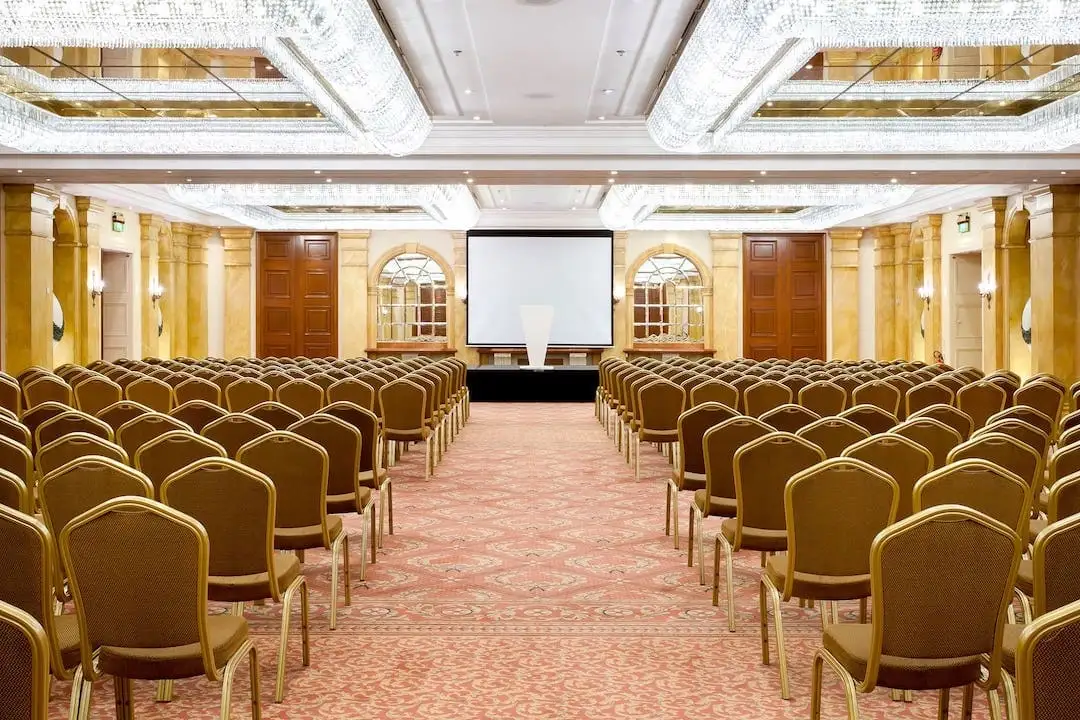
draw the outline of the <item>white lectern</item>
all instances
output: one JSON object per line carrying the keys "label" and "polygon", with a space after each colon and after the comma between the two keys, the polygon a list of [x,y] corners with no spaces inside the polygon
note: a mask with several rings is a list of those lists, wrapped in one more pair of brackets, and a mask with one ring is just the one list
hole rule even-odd
{"label": "white lectern", "polygon": [[552,366],[545,366],[546,355],[554,313],[554,307],[550,305],[521,305],[520,310],[528,359],[527,369],[548,369]]}

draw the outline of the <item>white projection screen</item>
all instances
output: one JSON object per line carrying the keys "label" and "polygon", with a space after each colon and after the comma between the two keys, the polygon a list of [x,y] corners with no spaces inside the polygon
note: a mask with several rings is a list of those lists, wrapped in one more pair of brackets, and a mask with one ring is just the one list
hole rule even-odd
{"label": "white projection screen", "polygon": [[553,347],[597,347],[613,345],[613,234],[609,231],[560,231],[482,230],[470,232],[467,237],[467,345],[490,347],[523,346],[525,342],[520,312],[521,305],[551,305],[555,309],[549,344]]}

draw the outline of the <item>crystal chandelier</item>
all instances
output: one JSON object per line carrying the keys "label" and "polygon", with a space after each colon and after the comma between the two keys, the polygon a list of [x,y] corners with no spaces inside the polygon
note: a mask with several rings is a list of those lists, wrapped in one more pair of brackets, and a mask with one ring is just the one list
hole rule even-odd
{"label": "crystal chandelier", "polygon": [[[296,126],[284,147],[277,147],[277,127],[264,126],[262,141],[268,152],[324,152],[323,143],[336,147],[351,139],[351,152],[376,152],[402,156],[418,149],[431,130],[431,120],[368,3],[333,0],[33,0],[0,0],[0,45],[8,47],[197,48],[257,48],[331,123]],[[40,152],[87,152],[86,140],[102,133],[124,135],[125,142],[106,141],[95,151],[106,152],[114,145],[154,148],[162,136],[186,130],[167,122],[170,118],[108,119],[53,117],[54,123],[43,123],[37,107],[9,98],[0,109],[0,142],[24,150]],[[192,132],[217,136],[204,152],[248,152],[256,123],[239,128],[221,119],[206,119]],[[153,152],[173,152],[177,148],[167,145]],[[299,139],[313,129],[306,141]]]}
{"label": "crystal chandelier", "polygon": [[[900,205],[912,197],[913,188],[890,185],[619,185],[610,189],[599,209],[599,216],[604,225],[611,230],[697,230],[763,232],[789,232],[820,231],[868,214]],[[698,212],[656,213],[662,207],[702,209]],[[774,212],[739,212],[739,208],[772,208]],[[793,212],[783,210],[792,207],[801,208]]]}
{"label": "crystal chandelier", "polygon": [[922,119],[867,118],[791,120],[753,117],[758,108],[779,90],[791,91],[798,82],[788,80],[819,51],[828,48],[970,46],[1070,44],[1080,35],[1080,13],[1072,0],[766,0],[714,0],[707,5],[648,118],[647,128],[654,141],[666,150],[686,152],[1007,152],[1060,149],[1080,141],[1080,109],[1071,97],[1015,117],[949,117]]}
{"label": "crystal chandelier", "polygon": [[[178,202],[205,212],[230,218],[240,224],[262,230],[294,230],[433,229],[468,230],[479,220],[480,210],[467,185],[413,185],[301,184],[281,185],[259,184],[232,184],[212,185],[187,184],[168,186],[168,192]],[[303,212],[304,207],[380,207],[419,207],[424,213],[335,213],[331,216],[315,212]],[[284,212],[275,208],[283,206],[293,207],[298,211]]]}

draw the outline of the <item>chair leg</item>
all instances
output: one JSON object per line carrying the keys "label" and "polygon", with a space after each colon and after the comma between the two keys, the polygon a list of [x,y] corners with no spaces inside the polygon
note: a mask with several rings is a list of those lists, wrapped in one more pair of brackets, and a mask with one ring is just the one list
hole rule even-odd
{"label": "chair leg", "polygon": [[695,506],[693,505],[689,508],[688,519],[688,539],[687,566],[692,568],[694,563],[695,523]]}
{"label": "chair leg", "polygon": [[1022,611],[1024,625],[1032,623],[1032,613],[1030,599],[1018,589],[1014,588],[1014,594],[1019,599]]}
{"label": "chair leg", "polygon": [[732,548],[722,532],[716,534],[714,565],[713,592],[713,605],[718,606],[719,576],[719,555],[722,548],[724,554],[728,624],[729,632],[735,632],[736,628],[733,574]]}
{"label": "chair leg", "polygon": [[117,720],[134,720],[134,710],[132,702],[132,679],[115,676],[113,678],[114,687],[115,709],[115,716]]}
{"label": "chair leg", "polygon": [[299,576],[283,594],[282,613],[274,703],[283,703],[285,691],[285,675],[287,648],[293,601],[298,590],[301,597],[301,626],[303,663],[305,667],[310,665],[309,648],[309,635],[307,617],[307,608],[308,598],[306,582],[303,576]]}
{"label": "chair leg", "polygon": [[[377,560],[378,535],[377,520],[377,513],[373,502],[369,504],[370,524],[370,528],[368,532],[367,542],[371,552],[370,560],[371,564],[376,564]],[[365,580],[365,577],[360,578]]]}
{"label": "chair leg", "polygon": [[394,534],[393,513],[393,503],[392,494],[393,482],[388,479],[386,483],[387,501],[388,529],[388,534],[392,535]]}
{"label": "chair leg", "polygon": [[856,687],[853,679],[843,666],[827,651],[820,648],[815,654],[813,665],[812,680],[811,711],[811,720],[821,720],[821,700],[823,667],[826,662],[840,679],[844,689],[848,720],[858,720],[859,716]]}
{"label": "chair leg", "polygon": [[697,515],[696,541],[698,554],[699,576],[699,584],[703,586],[706,584],[705,571],[704,530],[704,515]]}
{"label": "chair leg", "polygon": [[962,709],[961,713],[962,720],[972,720],[974,689],[974,685],[970,683],[963,688],[962,703]]}
{"label": "chair leg", "polygon": [[[344,580],[345,596],[345,600],[344,604],[347,606],[351,605],[351,590],[350,567],[350,546],[348,535],[343,529],[341,536],[341,540],[343,552],[342,559]],[[365,556],[362,551],[361,556]],[[363,571],[363,561],[362,563],[362,573]],[[363,537],[361,541],[363,543]]]}
{"label": "chair leg", "polygon": [[[665,489],[666,496],[665,499],[665,536],[671,536],[672,494],[670,480]],[[677,536],[676,534],[676,549],[677,547]]]}
{"label": "chair leg", "polygon": [[1002,672],[1002,684],[1004,691],[1006,710],[1006,717],[1010,720],[1017,720],[1019,717],[1018,705],[1014,682],[1012,677],[1008,673]]}
{"label": "chair leg", "polygon": [[866,624],[868,619],[868,598],[861,598],[859,608],[859,620],[860,624]]}
{"label": "chair leg", "polygon": [[764,575],[761,582],[762,595],[761,600],[763,634],[762,638],[763,646],[763,663],[768,665],[767,613],[765,613],[764,593],[767,592],[772,606],[777,644],[777,651],[780,673],[781,695],[782,699],[791,700],[785,640],[782,618],[782,600],[778,590],[768,576]]}
{"label": "chair leg", "polygon": [[161,703],[166,703],[171,702],[173,698],[174,684],[174,680],[159,680],[156,685],[157,689],[156,690],[155,701]]}
{"label": "chair leg", "polygon": [[950,698],[950,691],[947,687],[938,691],[938,720],[948,720]]}
{"label": "chair leg", "polygon": [[431,439],[430,436],[425,440],[425,472],[424,479],[429,479],[433,471],[432,466],[432,454]]}
{"label": "chair leg", "polygon": [[236,671],[240,663],[247,657],[249,664],[251,679],[251,710],[253,720],[261,720],[261,707],[259,697],[259,671],[257,657],[257,651],[252,641],[248,638],[233,655],[228,662],[222,672],[222,684],[220,716],[221,720],[228,720],[230,716],[233,683]]}
{"label": "chair leg", "polygon": [[70,701],[69,720],[88,720],[93,683],[85,680],[80,664],[75,670],[73,677],[72,692]]}
{"label": "chair leg", "polygon": [[759,626],[760,630],[762,665],[770,665],[769,651],[768,626],[768,607],[766,597],[767,590],[764,576],[759,582],[759,607],[760,621]]}
{"label": "chair leg", "polygon": [[640,456],[641,458],[640,449],[641,443],[640,434],[632,434],[632,442],[634,450],[633,464],[635,477],[635,481],[640,481],[641,474],[640,471]]}

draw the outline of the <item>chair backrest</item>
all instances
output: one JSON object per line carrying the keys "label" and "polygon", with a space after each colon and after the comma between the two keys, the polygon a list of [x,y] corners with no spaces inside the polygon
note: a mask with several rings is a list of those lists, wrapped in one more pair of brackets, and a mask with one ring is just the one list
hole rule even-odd
{"label": "chair backrest", "polygon": [[40,474],[45,475],[76,459],[92,455],[106,457],[126,466],[129,462],[129,457],[122,447],[101,437],[80,432],[75,432],[63,436],[40,448],[36,457],[36,465]]}
{"label": "chair backrest", "polygon": [[218,405],[205,400],[192,399],[174,408],[168,415],[190,426],[194,432],[200,432],[210,423],[228,414],[225,410]]}
{"label": "chair backrest", "polygon": [[1041,487],[1042,459],[1035,450],[1022,441],[1000,433],[992,432],[978,435],[956,447],[948,456],[949,463],[964,459],[983,459],[998,465],[1019,476],[1033,488]]}
{"label": "chair backrest", "polygon": [[874,405],[867,405],[855,405],[842,412],[839,416],[849,420],[862,427],[871,435],[888,432],[899,423],[896,416]]}
{"label": "chair backrest", "polygon": [[23,390],[27,408],[31,408],[46,402],[56,402],[70,407],[74,407],[74,397],[71,387],[57,375],[45,374],[37,377],[24,385]]}
{"label": "chair backrest", "polygon": [[209,403],[218,406],[222,406],[222,393],[219,386],[205,378],[194,376],[186,379],[174,387],[174,396],[176,405],[181,406],[189,402],[197,400]]}
{"label": "chair backrest", "polygon": [[[1014,419],[1022,421],[1038,429],[1048,438],[1053,437],[1055,428],[1053,420],[1035,408],[1022,406],[1007,407],[1002,411],[990,417],[986,424],[988,426],[1000,420]],[[1063,418],[1062,429],[1065,429]]]}
{"label": "chair backrest", "polygon": [[224,390],[227,409],[232,413],[243,412],[260,403],[273,399],[273,390],[266,384],[254,378],[240,377],[229,384]]}
{"label": "chair backrest", "polygon": [[967,459],[953,462],[928,474],[915,484],[912,503],[915,511],[939,505],[962,505],[978,511],[1008,526],[1026,539],[1032,498],[1031,488],[1023,479],[1006,469],[989,461],[977,459]]}
{"label": "chair backrest", "polygon": [[735,499],[734,460],[736,453],[743,445],[773,432],[772,428],[759,420],[745,416],[739,416],[723,422],[707,430],[702,441],[706,472],[706,500],[704,509],[706,516],[710,510],[710,498],[717,497]]}
{"label": "chair backrest", "polygon": [[280,386],[276,393],[278,402],[296,411],[303,417],[315,414],[325,405],[325,395],[322,387],[311,380],[294,379]]}
{"label": "chair backrest", "polygon": [[36,449],[33,441],[36,436],[36,431],[39,426],[48,420],[61,414],[71,411],[73,409],[68,405],[61,404],[56,402],[49,401],[29,408],[24,412],[20,420],[30,433],[31,438],[30,449]]}
{"label": "chair backrest", "polygon": [[206,625],[207,608],[209,544],[206,532],[197,520],[153,500],[137,497],[113,498],[75,518],[59,535],[60,554],[70,572],[70,582],[79,620],[83,674],[90,680],[100,677],[93,663],[93,649],[103,646],[149,649],[194,645],[201,648],[206,675],[217,678]]}
{"label": "chair backrest", "polygon": [[230,413],[210,423],[203,428],[201,434],[225,448],[228,457],[234,458],[241,447],[251,441],[274,431],[274,427],[263,421],[242,413]]}
{"label": "chair backrest", "polygon": [[361,433],[356,427],[332,415],[319,413],[300,420],[289,427],[289,431],[320,445],[328,455],[327,488],[326,492],[328,497],[343,496],[356,492],[359,472],[362,443]]}
{"label": "chair backrest", "polygon": [[16,419],[0,413],[0,437],[5,437],[24,445],[29,448],[32,444],[33,440],[29,430],[26,426]]}
{"label": "chair backrest", "polygon": [[1016,694],[1020,720],[1055,720],[1074,717],[1080,701],[1080,602],[1067,605],[1038,618],[1024,628],[1020,635],[1015,656]]}
{"label": "chair backrest", "polygon": [[427,401],[425,388],[410,379],[400,378],[383,386],[380,391],[380,402],[383,412],[384,425],[387,431],[395,430],[405,432],[417,431],[425,425]]}
{"label": "chair backrest", "polygon": [[11,376],[4,373],[0,372],[0,407],[10,411],[16,418],[21,414],[22,404],[22,396],[21,389],[17,381]]}
{"label": "chair backrest", "polygon": [[1036,380],[1025,384],[1014,394],[1014,403],[1031,407],[1041,412],[1056,422],[1060,414],[1064,401],[1064,392],[1057,386],[1049,382]]}
{"label": "chair backrest", "polygon": [[302,413],[288,406],[276,401],[265,401],[245,411],[246,414],[264,421],[271,425],[277,430],[283,430],[304,417]]}
{"label": "chair backrest", "polygon": [[899,520],[912,514],[912,497],[915,484],[934,467],[933,457],[929,451],[918,443],[900,435],[886,433],[872,436],[847,448],[843,453],[843,457],[858,459],[886,473],[896,482],[899,490],[899,500],[895,516]]}
{"label": "chair backrest", "polygon": [[17,476],[31,490],[34,486],[34,457],[28,446],[5,437],[0,437],[0,470],[5,470]]}
{"label": "chair backrest", "polygon": [[0,505],[27,514],[32,514],[34,510],[34,502],[26,483],[20,477],[9,471],[0,468]]}
{"label": "chair backrest", "polygon": [[956,404],[958,408],[972,418],[974,429],[977,430],[985,425],[990,417],[1004,409],[1006,401],[1006,392],[996,384],[985,381],[977,381],[966,385],[959,390],[956,395]]}
{"label": "chair backrest", "polygon": [[738,413],[731,407],[717,402],[709,402],[691,408],[680,415],[678,422],[678,430],[680,461],[679,468],[685,473],[705,474],[706,470],[703,439],[707,430],[731,418],[738,417]]}
{"label": "chair backrest", "polygon": [[656,379],[637,390],[637,403],[640,413],[641,427],[642,431],[673,432],[677,430],[679,417],[684,405],[685,395],[682,387],[676,383],[663,379]]}
{"label": "chair backrest", "polygon": [[173,407],[174,401],[173,390],[171,386],[162,380],[151,377],[144,377],[130,383],[125,390],[125,396],[128,400],[139,403],[158,413],[167,414]]}
{"label": "chair backrest", "polygon": [[878,407],[891,415],[898,416],[901,402],[901,393],[897,388],[887,382],[880,380],[875,380],[863,384],[854,389],[852,394],[853,404],[858,405],[864,404]]}
{"label": "chair backrest", "polygon": [[839,458],[847,447],[869,437],[869,433],[862,427],[844,418],[830,416],[825,417],[806,426],[797,431],[796,435],[815,444],[825,452],[827,458]]}
{"label": "chair backrest", "polygon": [[107,423],[85,413],[76,410],[72,410],[50,418],[37,427],[34,446],[40,448],[65,435],[77,432],[94,435],[110,442],[114,439],[112,430]]}
{"label": "chair backrest", "polygon": [[871,546],[872,629],[870,650],[863,687],[875,687],[882,655],[925,660],[989,655],[990,686],[994,686],[999,679],[1006,608],[1011,598],[1021,552],[1021,539],[1012,529],[968,507],[946,505],[919,512],[884,529]]}
{"label": "chair backrest", "polygon": [[122,425],[141,415],[152,412],[150,409],[138,403],[126,400],[122,400],[107,407],[96,414],[97,418],[105,422],[113,429],[114,435]]}
{"label": "chair backrest", "polygon": [[836,416],[846,408],[848,396],[844,388],[833,382],[826,380],[819,380],[811,383],[799,391],[798,398],[799,404],[823,417]]}
{"label": "chair backrest", "polygon": [[103,375],[94,375],[79,382],[75,385],[73,391],[77,408],[84,412],[95,415],[109,406],[123,399],[123,388]]}
{"label": "chair backrest", "polygon": [[155,497],[159,497],[162,484],[170,475],[192,463],[205,458],[227,458],[227,451],[223,447],[209,439],[191,431],[178,430],[168,432],[149,441],[139,448],[134,459],[135,467],[146,475],[155,488]]}
{"label": "chair backrest", "polygon": [[378,416],[372,411],[345,401],[339,401],[324,407],[320,414],[330,415],[346,422],[360,432],[362,444],[361,446],[360,473],[372,473],[380,466],[380,433]]}
{"label": "chair backrest", "polygon": [[327,452],[321,445],[289,431],[274,431],[245,444],[236,455],[238,461],[266,475],[272,480],[277,492],[276,528],[322,527],[323,545],[329,549],[331,540],[327,528],[327,509],[326,505],[329,459]]}
{"label": "chair backrest", "polygon": [[327,404],[331,404],[340,401],[350,402],[361,407],[372,411],[376,410],[376,391],[373,386],[359,379],[351,378],[337,381],[326,390]]}
{"label": "chair backrest", "polygon": [[270,597],[280,601],[281,594],[274,569],[273,552],[274,527],[276,515],[276,489],[270,478],[233,460],[209,457],[195,461],[170,475],[161,486],[161,499],[163,503],[199,521],[206,531],[210,545],[209,575],[230,577],[263,574],[268,576]]}
{"label": "chair backrest", "polygon": [[754,417],[759,417],[768,411],[779,406],[792,403],[792,391],[787,387],[773,380],[759,380],[758,382],[746,388],[744,395],[744,407],[747,415]]}
{"label": "chair backrest", "polygon": [[784,509],[784,489],[788,481],[796,474],[826,459],[823,451],[812,443],[789,433],[773,432],[749,442],[736,451],[733,463],[737,513],[734,548],[738,549],[742,545],[743,527],[749,527],[766,530],[783,531],[787,528]]}
{"label": "chair backrest", "polygon": [[10,720],[48,720],[49,715],[50,661],[49,645],[45,630],[30,614],[10,604],[0,602],[0,650],[5,660],[0,665],[0,717]]}
{"label": "chair backrest", "polygon": [[785,404],[768,411],[761,415],[759,419],[772,427],[776,430],[793,433],[823,418],[816,413],[797,404]]}
{"label": "chair backrest", "polygon": [[175,430],[185,430],[191,432],[192,428],[183,422],[168,415],[155,412],[151,412],[139,416],[122,425],[116,432],[116,442],[124,448],[130,458],[134,458],[142,445],[159,436]]}
{"label": "chair backrest", "polygon": [[933,459],[933,468],[941,467],[948,463],[948,454],[958,445],[962,442],[960,434],[953,428],[941,422],[930,417],[916,417],[906,421],[892,429],[890,433],[902,436],[917,443],[929,451]]}
{"label": "chair backrest", "polygon": [[1038,534],[1032,547],[1034,603],[1033,611],[1036,617],[1074,602],[1080,601],[1080,575],[1076,571],[1076,560],[1080,555],[1080,515],[1072,515],[1050,524]]}
{"label": "chair backrest", "polygon": [[954,429],[964,441],[970,438],[974,430],[974,422],[967,414],[955,407],[943,404],[935,404],[911,414],[908,419],[928,417],[938,421]]}
{"label": "chair backrest", "polygon": [[738,405],[739,391],[733,385],[714,378],[698,384],[690,392],[690,406],[695,407],[704,403],[715,402],[736,409]]}
{"label": "chair backrest", "polygon": [[998,433],[1007,435],[1028,445],[1044,460],[1048,456],[1050,448],[1050,437],[1037,427],[1017,418],[1003,418],[987,424],[972,435],[975,437],[990,433]]}
{"label": "chair backrest", "polygon": [[914,413],[936,404],[952,405],[956,400],[953,391],[944,385],[933,381],[924,381],[908,390],[905,394],[905,401],[906,417],[911,417]]}
{"label": "chair backrest", "polygon": [[781,589],[786,600],[791,597],[797,573],[827,576],[847,576],[870,575],[870,547],[877,534],[895,520],[900,492],[898,485],[887,473],[859,460],[848,458],[836,458],[826,460],[796,474],[785,484],[784,503],[787,531],[788,570],[785,587]]}

